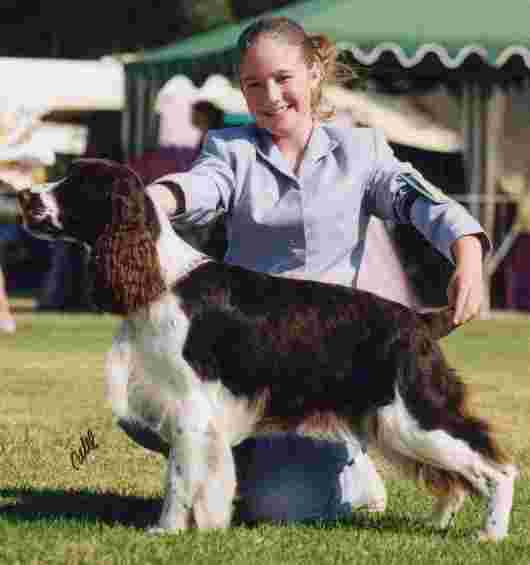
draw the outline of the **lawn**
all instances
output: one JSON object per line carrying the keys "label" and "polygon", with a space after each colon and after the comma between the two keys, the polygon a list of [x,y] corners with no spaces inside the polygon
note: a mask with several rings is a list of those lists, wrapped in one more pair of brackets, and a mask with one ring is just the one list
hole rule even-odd
{"label": "lawn", "polygon": [[[151,537],[142,530],[156,519],[159,510],[163,459],[138,447],[113,425],[109,408],[104,401],[103,361],[118,320],[110,316],[35,314],[28,299],[15,301],[18,330],[13,336],[0,335],[0,375],[3,385],[0,414],[0,564],[116,563],[135,564],[181,563],[186,564],[338,564],[342,563],[421,564],[530,564],[530,318],[509,316],[471,323],[442,341],[449,359],[472,387],[475,406],[497,424],[500,441],[509,446],[522,472],[517,484],[510,538],[499,544],[477,544],[472,537],[486,510],[480,500],[469,500],[450,531],[443,535],[424,526],[422,518],[429,513],[432,500],[409,482],[398,481],[392,469],[380,462],[387,480],[390,504],[385,514],[376,518],[360,511],[352,519],[336,523],[290,526],[263,525],[258,527],[235,526],[224,532],[199,533],[192,531],[174,536]],[[70,455],[80,450],[82,437],[93,446],[85,460]]]}

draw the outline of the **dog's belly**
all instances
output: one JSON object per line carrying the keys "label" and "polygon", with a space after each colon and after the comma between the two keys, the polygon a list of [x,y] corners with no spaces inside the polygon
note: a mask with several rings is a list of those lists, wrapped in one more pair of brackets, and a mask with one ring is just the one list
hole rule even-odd
{"label": "dog's belly", "polygon": [[[163,393],[146,374],[136,374],[131,376],[127,389],[127,412],[122,418],[127,421],[135,422],[155,433],[166,443],[170,443],[174,427],[190,429],[196,429],[195,417],[200,422],[206,416],[207,421],[223,436],[229,445],[235,445],[256,432],[262,411],[260,404],[243,397],[236,398],[224,387],[219,383],[200,383],[188,398],[181,398],[167,389]],[[186,404],[188,399],[192,399],[189,409]],[[197,406],[200,406],[201,414],[197,414]]]}

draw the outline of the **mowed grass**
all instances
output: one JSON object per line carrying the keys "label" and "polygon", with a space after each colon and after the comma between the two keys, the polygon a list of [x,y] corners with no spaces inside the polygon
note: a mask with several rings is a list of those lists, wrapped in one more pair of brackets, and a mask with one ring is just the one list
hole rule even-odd
{"label": "mowed grass", "polygon": [[[0,374],[2,385],[0,400],[0,564],[116,563],[135,564],[181,563],[186,564],[369,564],[530,564],[530,318],[509,316],[469,324],[442,341],[449,359],[473,389],[473,406],[496,423],[500,441],[509,447],[522,471],[516,490],[510,538],[500,544],[478,544],[472,537],[482,522],[486,507],[481,500],[469,499],[451,531],[442,534],[424,526],[424,517],[429,514],[433,500],[410,482],[399,481],[391,468],[382,464],[389,493],[388,512],[378,517],[359,512],[350,520],[327,524],[246,527],[237,525],[224,532],[192,532],[155,538],[144,533],[145,526],[155,521],[159,510],[164,465],[162,459],[136,446],[113,424],[109,407],[105,404],[103,369],[105,355],[119,320],[110,316],[34,314],[29,301],[16,301],[18,329],[14,336],[0,335]],[[72,467],[71,452],[81,446],[80,438],[91,431],[97,444],[77,471]]]}

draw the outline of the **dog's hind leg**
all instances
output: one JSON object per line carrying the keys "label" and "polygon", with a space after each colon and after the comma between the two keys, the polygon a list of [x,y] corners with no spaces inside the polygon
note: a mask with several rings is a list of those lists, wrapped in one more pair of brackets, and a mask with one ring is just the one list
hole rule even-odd
{"label": "dog's hind leg", "polygon": [[438,494],[431,520],[432,525],[436,528],[443,530],[447,529],[452,523],[465,501],[467,493],[462,484],[453,484],[448,490],[440,494]]}
{"label": "dog's hind leg", "polygon": [[[381,408],[378,413],[377,442],[405,457],[448,474],[447,479],[451,482],[455,474],[464,479],[461,484],[468,483],[488,500],[488,515],[483,529],[480,534],[481,539],[498,540],[504,538],[507,534],[513,498],[513,485],[517,473],[515,467],[492,460],[470,446],[470,441],[454,437],[443,429],[429,430],[422,429],[417,421],[410,414],[397,390],[394,403]],[[454,492],[438,505],[438,519],[441,526],[451,521],[462,502],[460,495]]]}
{"label": "dog's hind leg", "polygon": [[[418,461],[395,450],[389,442],[381,441],[377,442],[376,438],[372,437],[381,453],[404,477],[423,483],[436,498],[435,508],[429,522],[437,529],[447,529],[464,503],[467,493],[461,481],[455,480],[444,471],[441,472],[437,469],[429,465],[425,465]],[[440,474],[447,475],[441,478]]]}

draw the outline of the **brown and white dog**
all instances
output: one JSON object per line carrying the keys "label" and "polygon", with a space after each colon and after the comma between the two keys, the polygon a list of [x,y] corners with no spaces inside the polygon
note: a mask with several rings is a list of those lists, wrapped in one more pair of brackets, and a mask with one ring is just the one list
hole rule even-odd
{"label": "brown and white dog", "polygon": [[140,422],[158,438],[169,456],[162,513],[156,531],[176,531],[194,524],[201,528],[229,526],[236,481],[231,446],[262,429],[303,429],[313,421],[335,421],[334,428],[348,434],[360,424],[364,425],[373,444],[414,478],[421,478],[437,497],[435,524],[446,529],[470,491],[488,499],[488,512],[480,537],[497,541],[507,535],[516,469],[500,452],[485,421],[468,413],[466,387],[446,362],[436,340],[452,331],[450,310],[423,315],[369,293],[328,284],[270,276],[214,261],[191,247],[176,235],[166,216],[147,195],[137,175],[123,165],[103,160],[82,160],[75,163],[63,181],[18,192],[25,226],[37,236],[78,240],[92,247],[94,274],[94,300],[100,308],[125,318],[107,358],[108,392],[114,413],[121,421]]}

